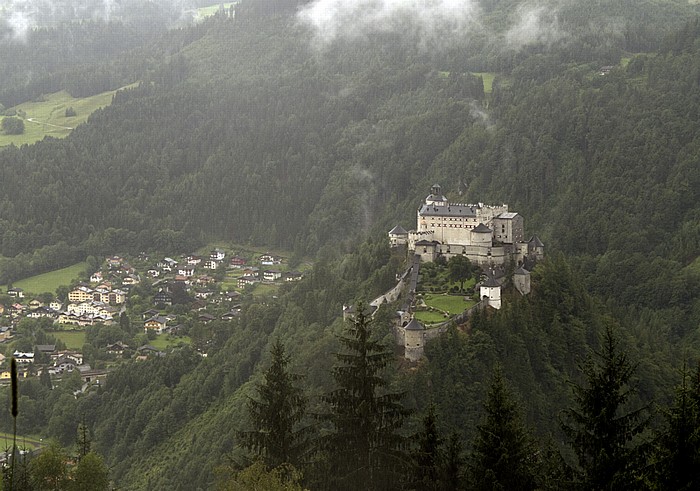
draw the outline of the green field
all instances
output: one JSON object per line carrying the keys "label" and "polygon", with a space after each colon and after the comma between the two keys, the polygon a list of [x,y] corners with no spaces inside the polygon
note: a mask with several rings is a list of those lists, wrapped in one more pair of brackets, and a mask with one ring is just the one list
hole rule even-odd
{"label": "green field", "polygon": [[433,324],[443,322],[447,320],[441,313],[432,311],[416,311],[413,316],[419,321],[424,324]]}
{"label": "green field", "polygon": [[436,309],[447,312],[452,315],[457,315],[476,303],[472,301],[465,301],[463,296],[459,295],[442,295],[424,294],[424,300],[427,305]]}
{"label": "green field", "polygon": [[[62,285],[69,285],[71,281],[77,278],[86,269],[87,265],[84,261],[68,267],[46,273],[23,279],[13,283],[14,287],[23,289],[27,294],[37,294],[47,292],[55,293],[56,288]],[[8,290],[6,285],[1,288],[4,291]]]}
{"label": "green field", "polygon": [[[88,117],[97,109],[108,106],[117,90],[106,92],[86,98],[74,98],[64,91],[43,96],[43,101],[26,102],[9,109],[26,112],[24,118],[25,132],[20,135],[8,135],[0,134],[0,147],[12,144],[19,146],[23,144],[30,144],[40,140],[47,136],[59,138],[65,138],[77,126],[87,121]],[[65,110],[70,107],[76,111],[76,117],[65,117]]]}
{"label": "green field", "polygon": [[65,343],[67,349],[72,350],[82,350],[83,346],[85,343],[85,331],[79,330],[67,330],[63,331],[51,331],[50,334],[59,339]]}
{"label": "green field", "polygon": [[155,340],[149,341],[149,344],[158,349],[163,350],[170,346],[176,346],[182,343],[191,344],[191,340],[188,336],[176,337],[172,337],[168,334],[163,333],[159,335]]}
{"label": "green field", "polygon": [[196,9],[196,13],[195,18],[196,21],[202,20],[207,17],[211,16],[217,13],[223,4],[224,9],[228,9],[237,2],[229,2],[227,3],[220,3],[209,6]]}
{"label": "green field", "polygon": [[[43,445],[43,443],[38,437],[34,436],[26,436],[18,435],[16,439],[17,445],[19,449],[34,449],[38,447]],[[11,449],[13,440],[12,434],[8,433],[4,433],[0,432],[0,452],[4,451],[7,449]]]}
{"label": "green field", "polygon": [[484,86],[484,92],[489,95],[492,91],[493,83],[496,74],[491,72],[474,72],[473,75],[482,77]]}

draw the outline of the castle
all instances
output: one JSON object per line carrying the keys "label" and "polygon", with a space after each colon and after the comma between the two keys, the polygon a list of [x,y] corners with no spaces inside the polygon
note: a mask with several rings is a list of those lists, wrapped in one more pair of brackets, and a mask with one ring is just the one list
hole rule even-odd
{"label": "castle", "polygon": [[417,211],[417,225],[416,230],[407,231],[400,226],[394,227],[389,233],[391,247],[405,246],[423,261],[431,262],[441,255],[447,259],[456,255],[464,255],[473,263],[477,264],[483,268],[504,265],[513,260],[517,264],[523,264],[528,260],[535,261],[544,257],[544,246],[538,237],[533,235],[528,241],[524,240],[524,218],[516,212],[509,212],[507,204],[495,205],[449,203],[442,193],[439,185],[433,185],[424,203]]}

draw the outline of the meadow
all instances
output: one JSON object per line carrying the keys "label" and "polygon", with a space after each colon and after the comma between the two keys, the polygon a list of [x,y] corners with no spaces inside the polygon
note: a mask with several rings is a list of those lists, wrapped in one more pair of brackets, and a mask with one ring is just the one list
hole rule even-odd
{"label": "meadow", "polygon": [[492,93],[493,83],[496,74],[491,72],[476,72],[472,74],[476,76],[481,76],[483,80],[484,90],[484,94],[488,94]]}
{"label": "meadow", "polygon": [[160,350],[164,350],[170,346],[176,346],[183,343],[189,345],[191,344],[191,339],[186,336],[176,337],[172,337],[171,335],[163,333],[158,335],[156,339],[149,341],[149,344],[156,348]]}
{"label": "meadow", "polygon": [[[112,97],[118,91],[114,90],[84,98],[74,98],[65,91],[61,91],[43,96],[40,101],[31,101],[23,103],[8,109],[23,115],[25,130],[22,135],[7,135],[0,133],[0,147],[12,144],[18,146],[35,143],[47,136],[58,138],[64,138],[69,135],[72,130],[79,125],[86,122],[89,116],[96,110],[111,104]],[[66,109],[73,107],[76,116],[66,117]]]}
{"label": "meadow", "polygon": [[237,2],[230,2],[226,3],[220,4],[222,3],[215,4],[207,7],[203,7],[196,9],[196,13],[195,18],[198,22],[208,17],[214,15],[218,12],[222,4],[224,9],[228,9]]}
{"label": "meadow", "polygon": [[[87,263],[81,262],[68,267],[34,276],[17,281],[12,286],[23,289],[28,294],[38,294],[46,292],[54,293],[59,286],[68,285],[82,273],[86,270]],[[8,290],[6,285],[1,288],[4,291]]]}
{"label": "meadow", "polygon": [[59,339],[65,343],[67,349],[72,350],[82,350],[83,346],[85,343],[86,333],[82,330],[60,330],[58,331],[52,331],[49,333],[57,339]]}

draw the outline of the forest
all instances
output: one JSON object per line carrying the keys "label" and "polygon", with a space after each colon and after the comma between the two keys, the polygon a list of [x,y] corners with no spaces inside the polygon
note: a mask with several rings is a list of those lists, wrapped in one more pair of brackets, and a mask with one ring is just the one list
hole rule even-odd
{"label": "forest", "polygon": [[[116,370],[97,394],[75,399],[69,387],[52,389],[34,380],[21,384],[21,431],[53,438],[62,446],[72,446],[80,424],[91,429],[94,450],[103,456],[119,489],[235,488],[241,479],[276,479],[314,490],[349,487],[352,478],[327,481],[327,476],[352,476],[364,465],[377,471],[368,488],[391,482],[422,490],[427,479],[444,489],[492,487],[484,473],[493,443],[486,438],[497,403],[511,418],[507,423],[528,464],[513,478],[527,489],[597,488],[628,485],[635,489],[677,489],[700,478],[670,483],[677,447],[688,430],[688,454],[698,459],[698,390],[692,378],[700,355],[700,135],[700,26],[698,7],[682,1],[544,1],[536,5],[515,0],[474,0],[474,13],[446,33],[408,16],[392,17],[392,29],[368,29],[357,37],[338,29],[335,37],[320,39],[309,10],[316,2],[243,0],[233,16],[225,11],[197,25],[145,32],[127,21],[68,23],[37,30],[23,43],[2,38],[0,110],[63,88],[77,97],[135,83],[63,140],[48,138],[31,146],[0,148],[0,285],[97,256],[145,251],[183,253],[215,240],[281,247],[315,261],[309,276],[264,302],[246,305],[239,319],[217,325],[218,348],[203,359],[187,348]],[[390,287],[404,260],[390,253],[385,233],[397,223],[413,228],[416,208],[433,183],[440,183],[451,201],[509,203],[547,245],[547,259],[533,271],[533,294],[505,299],[503,309],[458,326],[426,347],[426,359],[410,367],[392,349],[390,305],[371,324],[376,371],[370,404],[392,421],[374,435],[367,462],[348,469],[337,440],[351,428],[342,409],[357,405],[343,391],[358,325],[341,320],[342,305],[366,300]],[[279,456],[260,435],[265,391],[275,367],[296,405],[289,410],[289,431],[305,452],[282,458],[294,468],[278,468]],[[621,429],[611,449],[581,438],[594,397],[607,397]],[[617,385],[604,391],[596,384],[601,370],[616,368]],[[406,463],[398,476],[384,473],[394,458]],[[539,35],[522,38],[523,24]],[[1,430],[9,431],[12,419],[3,417]],[[488,91],[484,73],[495,77]]]}

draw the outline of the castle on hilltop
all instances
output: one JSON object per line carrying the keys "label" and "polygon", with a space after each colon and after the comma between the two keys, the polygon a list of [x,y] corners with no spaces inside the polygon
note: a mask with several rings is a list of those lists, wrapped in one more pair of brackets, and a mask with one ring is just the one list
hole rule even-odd
{"label": "castle on hilltop", "polygon": [[458,255],[464,255],[472,262],[483,268],[504,265],[513,260],[517,265],[542,259],[544,255],[544,245],[535,234],[525,242],[523,217],[516,212],[509,212],[507,204],[496,205],[449,203],[442,193],[439,185],[433,185],[423,205],[418,209],[416,230],[407,231],[400,226],[394,227],[389,233],[391,247],[405,246],[423,261],[430,262],[441,256],[448,258]]}

